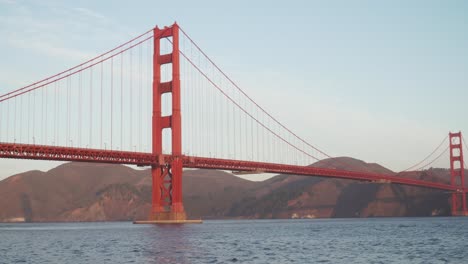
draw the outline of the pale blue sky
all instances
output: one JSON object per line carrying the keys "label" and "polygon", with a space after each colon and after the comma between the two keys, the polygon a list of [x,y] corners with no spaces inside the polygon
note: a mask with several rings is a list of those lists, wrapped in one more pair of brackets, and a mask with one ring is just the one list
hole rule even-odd
{"label": "pale blue sky", "polygon": [[[355,157],[371,162],[378,162],[394,170],[400,170],[420,160],[434,148],[450,130],[468,132],[467,116],[468,80],[468,3],[464,1],[108,1],[26,1],[0,0],[0,94],[4,93],[79,63],[157,25],[164,26],[177,21],[220,66],[257,101],[300,135],[334,155]],[[0,160],[0,179],[13,173],[31,169],[45,169],[57,163]],[[448,161],[444,160],[439,166],[448,166]]]}

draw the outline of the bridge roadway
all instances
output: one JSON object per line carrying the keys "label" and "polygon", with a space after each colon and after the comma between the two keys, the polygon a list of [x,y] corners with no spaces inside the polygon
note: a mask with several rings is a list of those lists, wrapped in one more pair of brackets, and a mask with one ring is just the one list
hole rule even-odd
{"label": "bridge roadway", "polygon": [[[304,166],[258,162],[200,157],[182,156],[184,168],[189,168],[208,169],[273,173],[335,178],[399,184],[413,186],[456,192],[467,192],[467,188],[463,189],[447,184],[407,178],[399,176],[365,172],[360,172]],[[170,162],[174,157],[170,155],[155,156],[150,153],[133,152],[129,151],[103,150],[81,148],[48,146],[31,144],[0,143],[0,158],[21,159],[62,161],[89,162],[133,165],[142,166],[158,166],[162,164]]]}

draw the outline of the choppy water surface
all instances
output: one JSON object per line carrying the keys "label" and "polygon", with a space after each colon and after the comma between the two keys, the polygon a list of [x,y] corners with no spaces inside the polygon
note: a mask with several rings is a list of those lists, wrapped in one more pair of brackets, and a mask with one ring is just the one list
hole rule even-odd
{"label": "choppy water surface", "polygon": [[98,223],[57,223],[35,224],[0,224],[0,263],[232,263],[236,262],[241,263],[468,263],[468,218],[387,218],[383,219],[289,220],[227,221],[207,221],[203,224],[172,226],[135,225],[126,222]]}

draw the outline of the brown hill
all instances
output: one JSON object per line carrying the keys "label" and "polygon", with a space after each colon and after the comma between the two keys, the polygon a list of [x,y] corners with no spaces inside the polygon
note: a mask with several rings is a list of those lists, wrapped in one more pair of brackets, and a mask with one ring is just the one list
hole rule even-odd
{"label": "brown hill", "polygon": [[[104,191],[111,188],[115,185],[127,185],[132,186],[143,178],[144,174],[125,166],[118,166],[103,164],[69,163],[57,167],[45,173],[36,171],[28,172],[10,177],[0,182],[0,219],[6,219],[19,217],[23,217],[27,220],[42,221],[54,221],[71,220],[69,214],[73,211],[88,207],[98,199],[105,195]],[[90,216],[94,220],[106,220],[97,216]],[[82,220],[92,220],[86,217]]]}
{"label": "brown hill", "polygon": [[[383,184],[360,182],[350,180],[313,177],[304,177],[281,175],[269,180],[269,184],[280,186],[260,197],[247,197],[235,204],[230,212],[230,216],[242,215],[251,218],[283,218],[296,217],[300,218],[331,217],[364,217],[387,216],[415,216],[448,215],[449,211],[448,193],[428,189],[390,184]],[[370,172],[391,174],[395,173],[377,164],[365,162],[350,158],[344,157],[340,158],[328,159],[317,162],[312,166],[349,170],[361,172]],[[449,182],[449,171],[444,169],[431,169],[423,173],[417,172],[410,172],[399,175],[400,176],[443,182]],[[285,180],[290,182],[284,184]]]}
{"label": "brown hill", "polygon": [[[355,217],[448,214],[448,194],[428,189],[385,184],[363,183],[347,180],[287,175],[279,175],[262,182],[252,182],[222,171],[204,170],[185,170],[184,175],[184,202],[190,217],[216,218],[279,218],[302,217]],[[102,165],[82,163],[67,163],[47,172],[33,171],[13,176],[0,182],[0,221],[96,221],[145,219],[150,209],[151,191],[151,180],[149,170],[136,170],[122,165]],[[318,162],[313,166],[382,173],[394,173],[378,164],[370,164],[351,158],[335,158]],[[404,176],[447,182],[449,178],[447,169],[433,169],[422,174],[408,173]]]}

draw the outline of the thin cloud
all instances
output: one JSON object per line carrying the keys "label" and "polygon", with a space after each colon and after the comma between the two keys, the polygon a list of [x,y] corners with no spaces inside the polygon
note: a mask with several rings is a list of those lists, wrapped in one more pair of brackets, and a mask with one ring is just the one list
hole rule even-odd
{"label": "thin cloud", "polygon": [[48,56],[55,57],[65,58],[76,61],[80,61],[85,60],[91,58],[95,54],[85,52],[78,50],[67,48],[65,47],[55,46],[54,43],[37,40],[35,40],[28,38],[10,38],[8,41],[10,45],[11,45],[17,48],[33,50],[34,51]]}
{"label": "thin cloud", "polygon": [[9,4],[7,5],[17,4],[17,1],[13,0],[0,0],[0,4]]}
{"label": "thin cloud", "polygon": [[107,17],[102,14],[92,10],[86,8],[78,7],[79,8],[74,8],[72,9],[83,15],[93,18],[103,20],[107,20]]}
{"label": "thin cloud", "polygon": [[[75,61],[81,61],[93,57],[94,53],[83,51],[83,48],[76,49],[70,46],[86,34],[92,34],[101,36],[110,35],[106,38],[112,38],[114,33],[105,25],[109,20],[102,14],[86,8],[70,8],[54,5],[53,7],[47,6],[47,10],[51,11],[56,15],[51,17],[43,18],[31,15],[33,7],[22,5],[18,5],[17,7],[13,7],[12,11],[5,15],[0,15],[0,24],[7,25],[0,29],[0,33],[4,36],[4,43],[14,48],[31,51],[53,57],[58,57]],[[10,0],[0,0],[0,3],[14,1]],[[46,7],[43,5],[39,5],[38,9]]]}

